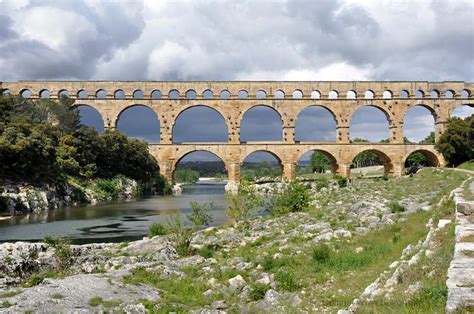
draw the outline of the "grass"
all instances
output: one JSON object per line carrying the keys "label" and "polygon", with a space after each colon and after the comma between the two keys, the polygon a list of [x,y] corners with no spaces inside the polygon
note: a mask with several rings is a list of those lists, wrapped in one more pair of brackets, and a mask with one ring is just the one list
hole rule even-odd
{"label": "grass", "polygon": [[474,171],[474,160],[470,160],[472,161],[467,161],[459,165],[457,168],[468,170]]}
{"label": "grass", "polygon": [[54,299],[62,299],[65,297],[60,293],[55,293],[50,296]]}
{"label": "grass", "polygon": [[15,303],[12,303],[8,301],[3,301],[1,302],[0,303],[0,308],[7,308],[11,307],[15,305]]}
{"label": "grass", "polygon": [[88,303],[89,305],[94,307],[102,305],[103,307],[107,308],[111,308],[119,306],[122,302],[119,300],[103,300],[101,297],[97,296],[92,298],[91,298]]}
{"label": "grass", "polygon": [[11,291],[0,294],[0,298],[8,298],[13,297],[17,295],[22,293],[22,291],[16,290],[15,291]]}
{"label": "grass", "polygon": [[159,235],[164,235],[168,233],[168,229],[163,225],[159,223],[153,223],[150,227],[148,233],[148,237],[151,237],[149,238]]}

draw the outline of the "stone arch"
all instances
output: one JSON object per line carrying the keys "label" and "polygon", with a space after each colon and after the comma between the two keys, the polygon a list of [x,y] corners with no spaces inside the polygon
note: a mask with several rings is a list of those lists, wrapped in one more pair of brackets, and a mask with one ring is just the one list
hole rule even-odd
{"label": "stone arch", "polygon": [[211,89],[207,89],[203,91],[202,96],[205,99],[212,99],[214,95],[213,94],[212,90]]}
{"label": "stone arch", "polygon": [[190,89],[185,92],[185,98],[188,99],[195,99],[197,95],[196,91],[192,89]]}
{"label": "stone arch", "polygon": [[220,94],[220,98],[223,99],[229,99],[231,97],[231,93],[226,89],[225,89],[221,91]]}
{"label": "stone arch", "polygon": [[355,168],[354,167],[354,161],[356,157],[363,153],[368,152],[375,154],[378,157],[384,168],[384,175],[393,175],[394,173],[394,168],[392,160],[387,154],[380,150],[371,148],[367,148],[361,147],[363,148],[354,151],[351,157],[351,169]]}
{"label": "stone arch", "polygon": [[[277,109],[269,105],[261,104],[256,104],[248,108],[240,115],[239,124],[240,125],[241,141],[279,141],[283,140],[283,129],[284,123],[282,115]],[[271,109],[274,114],[275,112],[278,117],[280,130],[279,139],[274,139],[270,140],[266,139],[253,140],[245,139],[247,135],[247,129],[245,124],[247,124],[246,117],[248,118],[248,113],[255,109],[260,110],[262,108],[266,108]],[[261,127],[265,127],[264,122],[259,125]],[[268,124],[265,128],[261,130],[264,131],[268,128]],[[268,136],[268,138],[273,138],[273,134],[272,136]],[[269,118],[274,120],[274,116]],[[276,129],[276,125],[272,127]],[[268,117],[268,115],[265,116]],[[263,133],[260,134],[263,135]]]}
{"label": "stone arch", "polygon": [[393,96],[393,92],[390,90],[385,90],[382,95],[383,99],[391,99]]}
{"label": "stone arch", "polygon": [[310,152],[318,152],[324,155],[330,163],[331,167],[331,173],[336,174],[338,171],[339,165],[334,155],[327,151],[322,149],[310,149],[299,153],[299,155],[297,157],[297,163],[299,163],[299,162],[304,155]]}
{"label": "stone arch", "polygon": [[[334,126],[332,126],[332,122],[330,127],[334,132],[333,131],[334,139],[327,137],[327,139],[322,141],[322,142],[335,142],[337,137],[337,127],[338,123],[337,118],[333,111],[329,108],[327,106],[321,105],[311,105],[304,108],[300,111],[296,117],[295,124],[295,140],[298,141],[302,141],[301,138],[301,132],[303,132],[304,131],[300,131],[302,120],[300,120],[305,118],[301,115],[306,111],[316,108],[324,110],[322,113],[323,115],[327,114],[331,115],[334,122]],[[322,121],[326,122],[326,118]],[[316,124],[310,123],[312,126]],[[308,136],[302,136],[305,137],[310,137]],[[315,140],[317,141],[321,141],[322,140]],[[304,124],[304,119],[303,122]]]}
{"label": "stone arch", "polygon": [[293,92],[292,97],[295,99],[300,99],[304,97],[302,96],[304,96],[302,91],[299,89],[297,89]]}
{"label": "stone arch", "polygon": [[467,103],[455,104],[450,108],[449,117],[459,117],[463,119],[470,116],[474,114],[474,102],[472,103]]}
{"label": "stone arch", "polygon": [[115,90],[114,94],[114,98],[117,99],[125,99],[126,96],[124,91],[122,89],[118,89],[116,90]]}
{"label": "stone arch", "polygon": [[411,141],[415,138],[409,135],[411,128],[415,127],[423,127],[422,123],[426,123],[423,121],[411,121],[416,119],[410,115],[415,115],[416,114],[420,116],[424,115],[429,114],[433,120],[423,126],[427,129],[430,129],[428,133],[421,135],[424,137],[418,140],[415,140],[415,142],[419,142],[425,138],[430,135],[431,132],[436,133],[435,126],[438,119],[436,111],[431,107],[427,105],[423,104],[415,104],[408,107],[404,114],[403,119],[403,136],[407,138],[407,139]]}
{"label": "stone arch", "polygon": [[356,99],[357,95],[357,93],[353,90],[349,90],[346,95],[346,99]]}
{"label": "stone arch", "polygon": [[77,92],[76,97],[79,99],[86,99],[88,98],[88,94],[86,90],[82,89],[81,89]]}
{"label": "stone arch", "polygon": [[50,91],[47,89],[42,89],[41,91],[40,89],[39,96],[41,98],[50,98]]}
{"label": "stone arch", "polygon": [[420,153],[421,154],[425,157],[426,165],[424,164],[420,166],[440,167],[441,163],[436,153],[430,150],[426,149],[415,149],[417,150],[413,150],[406,154],[403,158],[404,167],[406,168],[410,166],[412,166],[408,163],[410,156],[411,156],[416,153]]}
{"label": "stone arch", "polygon": [[470,90],[466,89],[463,89],[460,93],[460,97],[464,99],[465,98],[469,98],[471,94]]}
{"label": "stone arch", "polygon": [[[105,126],[104,118],[101,112],[96,108],[90,105],[78,103],[79,104],[75,104],[72,106],[76,108],[79,110],[80,116],[80,120],[82,125],[93,127],[99,132],[101,132],[104,130]],[[81,107],[86,109],[81,112]]]}
{"label": "stone arch", "polygon": [[[128,125],[129,131],[120,130],[128,135],[128,136],[137,138],[142,139],[152,144],[156,144],[160,142],[160,125],[159,114],[152,108],[146,105],[137,103],[129,105],[121,109],[114,124],[117,129],[120,129],[120,121],[126,111],[132,108],[147,108],[145,109],[140,109],[143,111],[135,113],[141,115],[140,119],[136,119],[136,124],[135,122]],[[154,131],[150,133],[151,136],[143,137],[145,136],[139,136],[139,132],[146,132],[142,127],[147,127]],[[154,117],[149,114],[154,113]]]}
{"label": "stone arch", "polygon": [[105,99],[107,96],[107,92],[103,89],[97,89],[95,93],[95,97],[98,99]]}
{"label": "stone arch", "polygon": [[152,91],[150,95],[151,99],[153,100],[157,99],[161,99],[162,95],[160,90],[156,90],[156,89]]}
{"label": "stone arch", "polygon": [[433,88],[430,92],[430,98],[435,99],[439,98],[440,96],[440,92],[438,90],[434,89]]}
{"label": "stone arch", "polygon": [[321,93],[317,90],[313,90],[311,93],[311,98],[314,99],[320,99],[321,97]]}
{"label": "stone arch", "polygon": [[415,98],[416,98],[420,99],[425,97],[425,94],[423,90],[417,90],[415,94]]}
{"label": "stone arch", "polygon": [[27,99],[32,97],[32,91],[29,89],[25,88],[20,91],[20,96],[23,98]]}
{"label": "stone arch", "polygon": [[1,92],[3,96],[11,95],[11,91],[8,89],[1,89]]}
{"label": "stone arch", "polygon": [[69,91],[66,89],[62,89],[60,90],[59,90],[58,94],[58,98],[61,98],[62,96],[69,97]]}
{"label": "stone arch", "polygon": [[409,90],[404,90],[406,89],[402,90],[401,89],[399,96],[399,98],[406,99],[410,97],[410,95],[408,91]]}
{"label": "stone arch", "polygon": [[228,166],[225,160],[224,156],[221,156],[220,152],[211,148],[209,149],[190,148],[190,149],[180,152],[179,153],[173,161],[172,163],[172,167],[170,175],[173,182],[174,182],[174,176],[180,162],[188,156],[195,153],[204,152],[214,155],[218,159],[224,164],[224,167],[228,175],[229,171]]}
{"label": "stone arch", "polygon": [[257,99],[263,99],[267,98],[267,94],[265,90],[260,89],[260,90],[257,91],[256,96]]}
{"label": "stone arch", "polygon": [[278,153],[268,148],[265,148],[261,149],[257,148],[250,151],[248,151],[243,157],[242,155],[241,163],[244,167],[244,164],[249,157],[254,154],[268,154],[275,158],[280,168],[280,172],[282,176],[284,170],[283,161],[278,154]]}
{"label": "stone arch", "polygon": [[[207,112],[210,112],[217,113],[223,123],[224,124],[218,127],[222,127],[224,132],[224,125],[225,127],[225,139],[221,140],[214,140],[214,142],[228,142],[229,126],[225,117],[219,110],[208,105],[200,104],[198,105],[194,105],[184,108],[180,111],[179,112],[171,123],[171,130],[172,134],[173,142],[175,142],[175,130],[176,124],[180,117],[182,117],[182,114],[190,110],[202,108],[206,108],[207,109],[212,110]],[[205,125],[207,125],[212,128],[216,128],[217,127],[212,125],[208,123]],[[193,140],[191,141],[188,142],[202,142]],[[200,135],[198,136],[202,136],[204,135]],[[204,142],[206,141],[201,141]]]}
{"label": "stone arch", "polygon": [[241,99],[247,99],[249,95],[247,91],[245,90],[240,90],[238,93],[238,98]]}
{"label": "stone arch", "polygon": [[284,91],[280,90],[277,90],[274,95],[274,98],[277,99],[282,99],[286,96],[285,95]]}
{"label": "stone arch", "polygon": [[339,94],[338,93],[336,90],[331,90],[328,94],[328,99],[338,99]]}
{"label": "stone arch", "polygon": [[133,98],[136,99],[144,99],[144,93],[141,89],[138,89],[134,90],[133,94]]}
{"label": "stone arch", "polygon": [[455,91],[451,89],[447,89],[449,90],[446,90],[444,94],[444,98],[454,98],[456,95]]}
{"label": "stone arch", "polygon": [[[388,111],[384,108],[380,106],[372,104],[366,104],[368,105],[363,105],[356,108],[355,109],[350,116],[349,121],[349,138],[352,140],[357,137],[359,137],[358,135],[353,137],[354,133],[355,133],[360,132],[357,127],[355,132],[354,131],[354,120],[357,121],[357,114],[361,109],[363,110],[367,110],[364,108],[375,108],[382,113],[385,117],[387,124],[386,130],[387,134],[383,139],[390,139],[391,135],[390,133],[390,129],[393,120]],[[369,116],[373,117],[373,113]],[[354,119],[354,115],[355,117],[356,119]]]}
{"label": "stone arch", "polygon": [[373,91],[369,89],[370,90],[365,91],[364,96],[365,99],[373,99],[375,98],[375,94],[374,91]]}

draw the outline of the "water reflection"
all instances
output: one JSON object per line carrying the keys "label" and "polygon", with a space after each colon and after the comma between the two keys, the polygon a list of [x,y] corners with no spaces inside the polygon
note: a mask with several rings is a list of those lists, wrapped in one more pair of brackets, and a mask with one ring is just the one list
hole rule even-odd
{"label": "water reflection", "polygon": [[70,237],[75,243],[106,242],[114,242],[118,241],[140,239],[146,234],[150,225],[155,222],[166,223],[168,215],[174,213],[178,209],[184,220],[186,213],[190,212],[190,201],[205,202],[212,202],[213,206],[211,210],[214,218],[213,225],[222,225],[227,219],[225,212],[227,206],[224,196],[224,185],[220,184],[205,185],[199,184],[184,187],[182,195],[176,196],[155,196],[134,201],[120,202],[114,202],[103,205],[71,207],[55,210],[46,211],[36,214],[29,214],[0,222],[0,242],[11,241],[37,241],[42,239],[47,235],[58,235]]}

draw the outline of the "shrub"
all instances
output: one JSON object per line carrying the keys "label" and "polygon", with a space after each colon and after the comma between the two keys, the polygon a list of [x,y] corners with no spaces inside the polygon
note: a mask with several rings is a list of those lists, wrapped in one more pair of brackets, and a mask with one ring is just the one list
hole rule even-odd
{"label": "shrub", "polygon": [[8,211],[8,198],[3,196],[0,196],[0,212],[4,212]]}
{"label": "shrub", "polygon": [[205,258],[211,258],[213,256],[215,248],[209,245],[206,245],[199,249],[197,253],[201,256]]}
{"label": "shrub", "polygon": [[322,189],[323,188],[327,188],[328,186],[328,179],[325,177],[321,177],[321,179],[320,177],[316,183],[316,188],[318,191]]}
{"label": "shrub", "polygon": [[389,203],[389,208],[392,214],[393,213],[398,213],[403,212],[407,209],[404,206],[397,202],[393,202]]}
{"label": "shrub", "polygon": [[231,218],[236,221],[239,221],[247,219],[257,214],[264,204],[264,199],[259,195],[255,192],[255,187],[245,180],[241,180],[236,194],[226,193],[226,198],[228,201],[228,205],[227,216]]}
{"label": "shrub", "polygon": [[117,179],[100,179],[95,182],[95,187],[100,191],[101,191],[107,195],[114,196],[117,194],[120,189],[120,185]]}
{"label": "shrub", "polygon": [[336,181],[339,187],[346,187],[347,185],[347,178],[343,177],[339,175],[335,175],[337,176],[334,176],[334,178]]}
{"label": "shrub", "polygon": [[264,298],[266,292],[270,289],[270,285],[268,284],[259,283],[255,283],[250,286],[251,289],[249,294],[249,298],[253,301],[257,301]]}
{"label": "shrub", "polygon": [[283,290],[292,292],[298,290],[301,286],[297,281],[293,273],[287,270],[279,270],[275,275],[275,280],[277,283],[279,288]]}
{"label": "shrub", "polygon": [[58,264],[60,270],[63,270],[70,266],[71,262],[72,255],[72,251],[70,245],[72,243],[68,240],[60,238],[56,238],[48,236],[44,237],[44,242],[52,247],[55,251],[55,253]]}
{"label": "shrub", "polygon": [[314,247],[312,253],[312,257],[316,262],[321,264],[326,262],[330,260],[331,250],[328,245],[324,244],[318,244],[318,245]]}
{"label": "shrub", "polygon": [[208,203],[202,203],[202,204],[195,202],[191,202],[190,204],[192,209],[191,213],[187,214],[186,216],[193,224],[195,228],[199,228],[204,226],[208,226],[212,223],[213,219],[213,217],[211,213],[210,212],[210,208],[212,208],[213,204],[212,202]]}
{"label": "shrub", "polygon": [[309,193],[305,186],[301,184],[296,182],[292,182],[287,186],[279,193],[273,195],[269,205],[269,209],[272,213],[277,214],[282,214],[290,212],[298,212],[306,210],[309,206],[310,200],[311,198]]}
{"label": "shrub", "polygon": [[181,217],[179,212],[175,212],[177,213],[173,216],[169,216],[167,219],[167,225],[168,229],[172,235],[171,239],[172,239],[175,248],[178,254],[184,256],[192,254],[194,250],[190,246],[192,238],[192,230],[184,227],[181,221]]}
{"label": "shrub", "polygon": [[163,225],[159,223],[153,223],[150,227],[148,233],[148,235],[150,238],[158,235],[163,235],[167,234],[168,230],[167,230],[166,226]]}

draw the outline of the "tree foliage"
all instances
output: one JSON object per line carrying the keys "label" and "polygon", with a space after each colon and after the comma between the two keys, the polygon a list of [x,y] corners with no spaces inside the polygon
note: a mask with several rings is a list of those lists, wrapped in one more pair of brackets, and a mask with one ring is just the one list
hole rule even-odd
{"label": "tree foliage", "polygon": [[67,175],[86,179],[101,178],[110,178],[121,175],[143,182],[153,182],[159,175],[157,163],[149,153],[146,143],[138,140],[129,138],[117,130],[107,130],[99,135],[95,129],[82,126],[78,110],[72,106],[72,101],[66,97],[62,97],[58,102],[47,99],[33,100],[10,96],[0,96],[0,177],[13,180],[18,180],[30,182],[55,182]]}
{"label": "tree foliage", "polygon": [[435,146],[438,151],[442,153],[446,160],[452,165],[456,166],[466,161],[474,159],[474,114],[464,119],[455,117],[448,120],[446,130],[441,136],[438,143]]}
{"label": "tree foliage", "polygon": [[310,164],[312,172],[323,173],[327,170],[330,169],[330,163],[327,157],[322,153],[318,151],[314,151],[311,156],[310,160]]}
{"label": "tree foliage", "polygon": [[233,194],[231,193],[226,193],[226,198],[228,201],[228,206],[227,215],[236,221],[239,221],[247,219],[257,214],[264,204],[264,200],[262,196],[257,193],[254,186],[245,180],[241,180],[238,189],[237,193]]}

